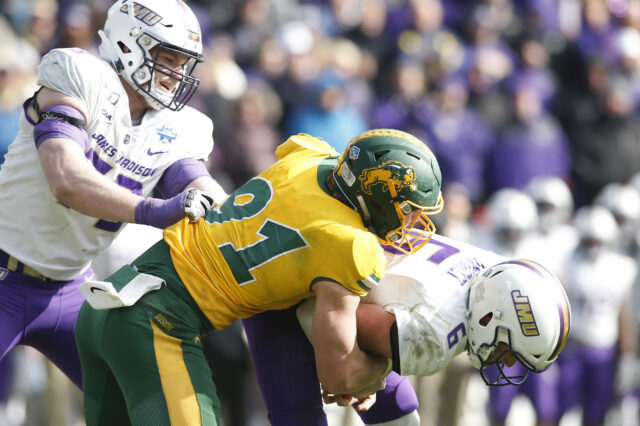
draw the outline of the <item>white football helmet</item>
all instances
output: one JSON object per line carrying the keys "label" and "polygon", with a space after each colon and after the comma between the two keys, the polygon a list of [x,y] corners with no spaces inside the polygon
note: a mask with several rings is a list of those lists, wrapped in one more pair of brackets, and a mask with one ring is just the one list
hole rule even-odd
{"label": "white football helmet", "polygon": [[513,188],[502,188],[494,193],[488,201],[488,216],[490,228],[498,247],[492,248],[496,251],[503,253],[515,253],[519,244],[526,236],[534,231],[538,225],[538,216],[535,204],[531,197],[524,192]]}
{"label": "white football helmet", "polygon": [[579,249],[585,254],[590,257],[595,258],[606,248],[612,248],[619,239],[620,232],[620,228],[613,215],[607,208],[599,205],[587,205],[579,208],[576,212],[574,220],[574,225],[578,233],[580,240]]}
{"label": "white football helmet", "polygon": [[554,176],[540,176],[532,179],[526,187],[525,192],[533,199],[537,206],[540,222],[540,226],[543,231],[561,224],[569,222],[574,208],[573,198],[569,187],[565,181],[558,177]]}
{"label": "white football helmet", "polygon": [[489,217],[492,227],[498,229],[502,228],[519,230],[525,232],[532,231],[537,226],[538,220],[535,204],[531,198],[527,194],[522,191],[511,188],[504,188],[495,192],[491,197],[488,204],[488,209]]}
{"label": "white football helmet", "polygon": [[[202,61],[202,36],[197,18],[188,6],[181,0],[119,0],[109,8],[103,31],[98,31],[101,41],[99,49],[100,56],[112,63],[119,75],[123,77],[135,91],[143,96],[148,105],[157,110],[168,108],[175,111],[181,109],[193,95],[199,85],[199,79],[192,76],[195,65]],[[156,61],[162,50],[183,54],[189,59],[183,64],[181,72],[169,68]],[[178,84],[171,92],[155,84],[154,80],[155,72],[177,80]],[[157,45],[158,49],[152,55],[149,51]]]}
{"label": "white football helmet", "polygon": [[[516,259],[500,263],[488,268],[471,278],[467,317],[469,321],[468,344],[468,354],[473,366],[480,369],[484,381],[491,386],[522,383],[530,371],[538,373],[547,369],[558,356],[566,343],[570,327],[570,309],[567,297],[561,284],[553,274],[540,265],[530,260]],[[512,375],[505,366],[516,360],[525,367],[524,374],[520,368],[516,375]],[[498,367],[493,371],[484,369],[491,365]]]}
{"label": "white football helmet", "polygon": [[594,200],[594,204],[603,206],[610,210],[614,215],[619,224],[630,223],[634,223],[640,221],[640,193],[635,187],[630,184],[610,183],[602,189]]}

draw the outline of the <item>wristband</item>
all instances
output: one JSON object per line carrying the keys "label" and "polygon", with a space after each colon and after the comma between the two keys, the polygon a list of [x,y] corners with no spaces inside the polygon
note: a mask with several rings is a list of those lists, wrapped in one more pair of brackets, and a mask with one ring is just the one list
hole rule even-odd
{"label": "wristband", "polygon": [[185,217],[185,205],[188,191],[185,191],[169,199],[165,200],[150,197],[142,199],[136,206],[135,211],[135,223],[149,225],[158,228],[163,229],[177,222]]}

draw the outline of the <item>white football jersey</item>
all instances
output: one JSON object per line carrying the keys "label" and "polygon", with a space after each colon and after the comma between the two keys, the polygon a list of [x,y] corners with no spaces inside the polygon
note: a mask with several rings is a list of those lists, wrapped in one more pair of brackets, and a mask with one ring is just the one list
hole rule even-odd
{"label": "white football jersey", "polygon": [[[188,158],[206,159],[213,148],[213,125],[210,118],[188,106],[177,112],[148,110],[139,125],[133,126],[130,117],[128,97],[116,72],[109,63],[80,49],[54,49],[43,58],[38,68],[38,84],[74,97],[83,104],[87,113],[88,144],[85,158],[103,175],[138,195],[149,196],[165,170],[175,161]],[[93,258],[110,244],[122,228],[122,224],[98,219],[81,214],[59,203],[51,193],[39,161],[33,137],[33,126],[22,113],[19,124],[19,132],[6,155],[0,174],[0,248],[50,278],[61,280],[73,279],[85,270]]]}
{"label": "white football jersey", "polygon": [[563,283],[571,305],[572,317],[572,326],[570,339],[581,344],[593,347],[604,348],[610,347],[616,344],[619,332],[618,320],[621,304],[625,301],[631,302],[632,286],[636,279],[637,266],[633,258],[611,251],[600,254],[595,260],[587,258],[577,253],[566,262],[563,277]]}
{"label": "white football jersey", "polygon": [[474,246],[435,234],[428,243],[417,253],[403,256],[389,255],[386,274],[379,284],[368,293],[362,302],[378,304],[396,316],[398,331],[401,375],[431,375],[445,368],[454,357],[466,350],[468,326],[466,315],[469,290],[468,280],[476,273],[488,267],[506,260],[506,258]]}

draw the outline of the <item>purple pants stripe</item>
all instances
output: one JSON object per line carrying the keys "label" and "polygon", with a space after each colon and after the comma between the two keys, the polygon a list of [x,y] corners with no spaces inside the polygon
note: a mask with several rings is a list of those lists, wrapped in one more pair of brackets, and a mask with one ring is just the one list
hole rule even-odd
{"label": "purple pants stripe", "polygon": [[72,281],[44,282],[22,274],[10,272],[0,281],[0,323],[4,326],[0,327],[0,360],[17,344],[32,346],[43,354],[63,371],[77,386],[81,388],[81,369],[74,336],[75,322],[84,298],[77,288],[81,283],[94,276],[90,269]]}

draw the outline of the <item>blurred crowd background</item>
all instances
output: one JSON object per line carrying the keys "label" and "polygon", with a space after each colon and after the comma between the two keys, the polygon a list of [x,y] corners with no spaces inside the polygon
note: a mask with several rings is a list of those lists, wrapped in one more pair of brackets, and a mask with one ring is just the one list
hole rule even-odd
{"label": "blurred crowd background", "polygon": [[[640,317],[637,267],[640,257],[640,0],[188,0],[202,24],[206,60],[195,69],[202,83],[190,104],[213,118],[215,147],[208,163],[211,172],[229,192],[275,161],[274,148],[291,134],[303,132],[323,138],[341,152],[351,137],[369,128],[386,127],[409,131],[423,140],[434,152],[442,168],[445,211],[435,217],[439,232],[508,255],[537,259],[560,277],[571,301],[574,321],[569,346],[551,370],[528,379],[527,386],[487,391],[462,355],[442,374],[414,381],[420,396],[423,425],[556,424],[639,425],[637,347]],[[98,34],[111,0],[1,0],[0,5],[0,161],[16,133],[23,102],[36,90],[36,68],[41,56],[56,47],[78,47],[97,54]],[[21,346],[0,366],[8,380],[0,386],[0,425],[82,425],[79,396],[39,354]],[[207,345],[221,399],[225,426],[267,424],[240,327],[237,323],[224,333],[214,333]],[[332,425],[359,424],[350,411],[328,408]]]}

